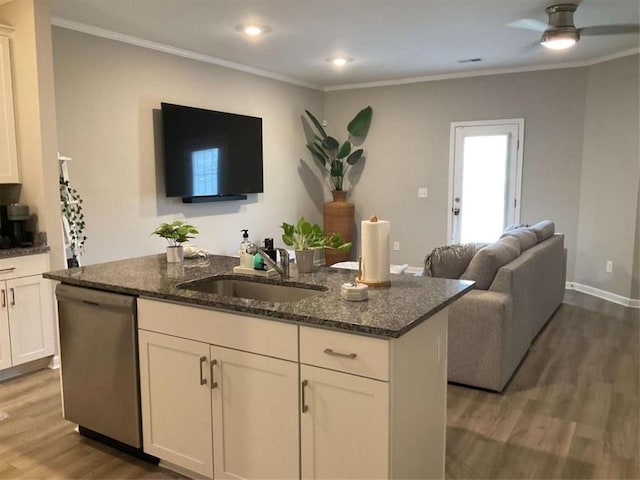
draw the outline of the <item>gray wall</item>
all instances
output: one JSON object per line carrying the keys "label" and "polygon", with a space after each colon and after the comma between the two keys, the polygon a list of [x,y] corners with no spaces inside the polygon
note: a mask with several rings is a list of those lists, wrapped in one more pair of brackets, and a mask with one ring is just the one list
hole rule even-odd
{"label": "gray wall", "polygon": [[[584,150],[581,183],[577,259],[575,273],[576,282],[627,297],[639,298],[637,289],[632,295],[632,277],[634,258],[637,254],[636,233],[638,218],[639,138],[640,127],[639,118],[640,91],[638,55],[591,66],[588,72],[584,136]],[[613,273],[605,273],[606,260],[613,260]]]}
{"label": "gray wall", "polygon": [[[568,69],[428,82],[398,86],[329,92],[325,101],[325,114],[329,123],[329,131],[342,135],[348,121],[359,109],[371,104],[375,116],[366,145],[367,161],[360,181],[350,193],[358,214],[365,217],[373,213],[392,222],[392,239],[400,242],[401,252],[392,252],[392,262],[420,265],[425,255],[435,247],[446,243],[450,122],[521,117],[525,119],[523,185],[521,220],[530,223],[545,219],[554,220],[557,230],[566,234],[569,280],[573,273],[577,240],[584,109],[587,68]],[[417,198],[417,187],[429,188],[429,197],[425,200]]]}
{"label": "gray wall", "polygon": [[631,298],[640,299],[640,177],[639,175],[637,210],[635,242],[635,249],[633,263],[633,270],[631,290]]}
{"label": "gray wall", "polygon": [[[201,233],[194,243],[215,253],[236,254],[241,239],[240,228],[249,228],[252,239],[281,236],[279,226],[284,220],[292,224],[301,214],[316,222],[321,222],[322,191],[314,172],[299,162],[306,152],[300,125],[300,114],[306,107],[322,114],[323,93],[223,68],[59,28],[53,28],[53,38],[59,147],[60,153],[73,158],[69,168],[71,181],[84,198],[87,228],[85,264],[162,252],[166,244],[163,239],[149,235],[159,223],[185,217],[201,229]],[[246,201],[185,205],[178,199],[166,199],[161,169],[157,164],[158,139],[155,133],[153,110],[160,108],[161,101],[263,117],[265,194],[253,195]]]}

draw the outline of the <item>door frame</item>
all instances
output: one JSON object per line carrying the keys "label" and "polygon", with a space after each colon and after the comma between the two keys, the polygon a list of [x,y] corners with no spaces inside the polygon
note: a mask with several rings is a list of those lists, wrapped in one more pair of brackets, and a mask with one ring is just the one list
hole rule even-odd
{"label": "door frame", "polygon": [[516,174],[515,197],[516,201],[515,210],[515,223],[520,223],[520,216],[522,200],[522,182],[524,139],[524,131],[525,123],[524,118],[512,118],[510,119],[503,119],[472,121],[451,122],[450,127],[449,168],[448,177],[447,206],[447,238],[446,243],[451,244],[454,237],[452,212],[453,210],[453,197],[455,169],[455,157],[456,129],[460,127],[495,126],[495,125],[518,124],[518,133],[516,155]]}

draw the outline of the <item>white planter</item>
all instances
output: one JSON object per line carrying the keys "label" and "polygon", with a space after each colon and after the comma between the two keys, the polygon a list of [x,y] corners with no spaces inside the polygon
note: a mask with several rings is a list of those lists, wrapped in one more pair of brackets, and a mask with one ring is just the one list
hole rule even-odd
{"label": "white planter", "polygon": [[295,258],[297,266],[298,273],[311,273],[313,270],[314,264],[315,250],[295,250]]}
{"label": "white planter", "polygon": [[177,246],[171,246],[167,247],[167,263],[176,263],[184,261],[184,250],[182,245]]}

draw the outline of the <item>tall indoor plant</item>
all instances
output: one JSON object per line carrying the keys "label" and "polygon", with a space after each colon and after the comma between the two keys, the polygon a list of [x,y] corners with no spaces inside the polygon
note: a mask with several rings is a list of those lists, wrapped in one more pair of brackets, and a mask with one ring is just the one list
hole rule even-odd
{"label": "tall indoor plant", "polygon": [[[328,234],[339,233],[345,241],[351,242],[354,228],[354,205],[346,200],[345,177],[351,167],[364,160],[364,149],[360,148],[366,139],[372,119],[372,108],[368,106],[356,114],[347,127],[348,139],[342,143],[333,137],[328,135],[320,122],[311,112],[305,109],[306,117],[302,116],[303,128],[307,142],[306,146],[315,160],[326,170],[331,182],[333,201],[324,203],[323,214],[324,232]],[[325,258],[328,265],[349,259],[349,250],[325,250]]]}

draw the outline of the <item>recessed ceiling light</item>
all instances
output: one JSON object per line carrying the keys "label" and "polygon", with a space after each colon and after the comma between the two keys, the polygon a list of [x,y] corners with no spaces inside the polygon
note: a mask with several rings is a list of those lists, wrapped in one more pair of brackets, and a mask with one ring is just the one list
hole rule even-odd
{"label": "recessed ceiling light", "polygon": [[263,25],[257,25],[252,24],[248,25],[239,25],[236,27],[236,31],[243,33],[249,36],[254,37],[258,36],[262,34],[268,33],[272,29],[270,27]]}
{"label": "recessed ceiling light", "polygon": [[341,67],[353,61],[353,59],[348,57],[336,57],[332,58],[326,59],[326,61],[332,63],[334,66]]}

